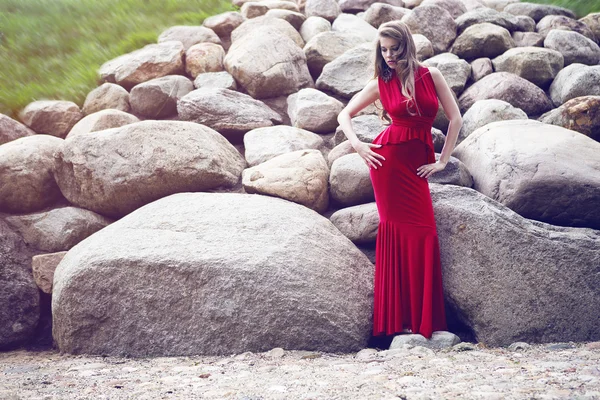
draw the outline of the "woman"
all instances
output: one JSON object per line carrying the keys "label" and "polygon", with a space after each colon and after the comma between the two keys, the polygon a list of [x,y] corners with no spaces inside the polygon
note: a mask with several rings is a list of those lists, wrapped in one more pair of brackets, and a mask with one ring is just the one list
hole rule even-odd
{"label": "woman", "polygon": [[[375,57],[375,77],[355,96],[338,116],[338,120],[345,134],[356,151],[369,167],[380,221],[377,234],[373,325],[373,336],[392,335],[403,332],[419,333],[430,339],[433,332],[447,329],[444,306],[438,238],[427,177],[444,169],[454,148],[462,121],[459,109],[447,84],[439,70],[422,66],[417,62],[415,45],[408,27],[398,20],[380,25]],[[351,125],[351,118],[362,109],[379,99],[383,106],[382,118],[392,123],[375,138],[372,144],[359,141]],[[438,98],[450,121],[445,144],[438,161],[436,163],[431,134],[432,123],[438,110]]]}

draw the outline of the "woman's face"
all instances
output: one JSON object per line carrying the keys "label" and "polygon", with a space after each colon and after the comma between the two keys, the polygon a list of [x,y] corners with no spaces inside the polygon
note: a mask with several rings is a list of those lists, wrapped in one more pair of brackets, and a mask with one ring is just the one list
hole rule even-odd
{"label": "woman's face", "polygon": [[381,51],[382,56],[389,67],[393,69],[396,68],[398,59],[399,51],[400,46],[398,41],[394,39],[387,37],[381,37],[379,40]]}

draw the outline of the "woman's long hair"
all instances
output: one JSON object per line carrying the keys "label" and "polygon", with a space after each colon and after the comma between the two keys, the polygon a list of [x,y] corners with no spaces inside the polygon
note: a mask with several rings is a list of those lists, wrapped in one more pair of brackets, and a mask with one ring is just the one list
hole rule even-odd
{"label": "woman's long hair", "polygon": [[[415,73],[420,65],[416,55],[416,47],[409,28],[402,21],[396,20],[381,24],[378,30],[378,39],[383,37],[389,38],[395,40],[399,43],[399,48],[397,54],[397,63],[395,69],[401,85],[401,91],[403,95],[408,98],[406,105],[409,114],[413,115],[417,114],[411,109],[416,108],[416,103],[414,98],[415,88]],[[379,40],[377,40],[376,45],[374,78],[384,75],[384,71],[389,69],[381,53],[381,46]],[[391,119],[383,107],[380,111],[380,118],[391,124]]]}

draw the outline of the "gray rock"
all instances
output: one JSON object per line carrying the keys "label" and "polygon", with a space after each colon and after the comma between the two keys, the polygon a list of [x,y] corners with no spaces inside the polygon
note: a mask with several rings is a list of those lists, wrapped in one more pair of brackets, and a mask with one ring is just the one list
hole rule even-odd
{"label": "gray rock", "polygon": [[68,250],[84,239],[113,222],[109,219],[91,211],[75,207],[67,206],[31,214],[7,216],[6,221],[15,231],[19,233],[26,243],[36,249],[45,252],[56,252]]}
{"label": "gray rock", "polygon": [[467,12],[467,8],[465,4],[460,0],[424,0],[420,6],[438,6],[448,11],[452,18],[457,19],[462,15]]}
{"label": "gray rock", "polygon": [[448,84],[457,96],[461,94],[465,87],[467,81],[471,74],[471,67],[469,63],[452,53],[443,53],[426,60],[423,64],[430,67],[434,67],[439,69]]}
{"label": "gray rock", "polygon": [[44,254],[33,256],[31,261],[32,265],[33,276],[36,284],[44,293],[51,294],[52,292],[54,273],[56,268],[66,254],[66,251],[59,252],[48,254]]}
{"label": "gray rock", "polygon": [[[282,35],[286,36],[294,42],[298,47],[302,48],[305,44],[299,32],[289,23],[283,19],[264,16],[260,16],[260,17],[249,19],[245,21],[234,30],[231,34],[231,41],[234,43],[244,37],[245,35],[250,34],[255,38],[259,36],[255,30],[267,28],[270,30],[269,35]],[[267,50],[271,52],[272,48]]]}
{"label": "gray rock", "polygon": [[436,54],[446,52],[456,37],[456,24],[449,12],[445,9],[438,6],[420,6],[404,16],[401,21],[405,23],[410,29],[412,34],[423,34],[432,44]]}
{"label": "gray rock", "polygon": [[274,127],[258,128],[248,132],[244,137],[245,157],[249,166],[254,166],[260,164],[280,155],[287,153],[305,149],[321,149],[324,145],[323,139],[318,135],[309,131],[298,128],[283,125]]}
{"label": "gray rock", "polygon": [[323,91],[328,91],[341,97],[349,99],[354,95],[364,88],[369,79],[373,78],[374,72],[374,62],[372,61],[373,51],[373,45],[368,43],[353,48],[347,51],[329,63],[325,65],[320,76],[316,82],[316,88]]}
{"label": "gray rock", "polygon": [[558,73],[564,66],[564,59],[561,53],[551,49],[532,47],[522,47],[507,50],[505,53],[497,57],[492,60],[495,72],[509,72],[517,75],[533,83],[542,88],[547,88],[552,82]]}
{"label": "gray rock", "polygon": [[587,25],[593,33],[597,43],[600,38],[600,12],[595,12],[597,13],[591,13],[584,17],[580,19],[579,20]]}
{"label": "gray rock", "polygon": [[158,44],[151,44],[127,54],[118,57],[103,64],[100,68],[98,73],[102,82],[107,82],[119,84],[125,88],[129,89],[138,84],[152,79],[168,75],[184,74],[184,63],[183,58],[185,51],[183,44],[179,41],[169,41]]}
{"label": "gray rock", "polygon": [[331,23],[327,20],[321,17],[313,16],[306,19],[299,30],[299,32],[303,40],[307,43],[314,37],[320,33],[327,32],[331,30]]}
{"label": "gray rock", "polygon": [[25,213],[37,211],[54,204],[63,198],[53,176],[54,166],[54,154],[63,146],[63,140],[49,135],[31,135],[14,140],[0,146],[0,201],[0,211],[12,213]]}
{"label": "gray rock", "polygon": [[177,114],[177,102],[194,89],[193,83],[187,77],[174,75],[158,78],[142,83],[133,87],[130,93],[130,103],[133,113],[152,119],[157,119],[169,117]]}
{"label": "gray rock", "polygon": [[[476,340],[490,346],[507,346],[517,341],[540,343],[570,340],[577,341],[599,340],[600,326],[594,322],[600,317],[600,300],[597,295],[600,285],[600,278],[594,271],[600,263],[600,232],[590,229],[558,227],[526,219],[475,190],[449,185],[432,185],[432,197],[441,247],[441,262],[444,279],[444,291],[447,304],[456,314],[459,319],[473,330]],[[563,293],[578,293],[569,297]]]}
{"label": "gray rock", "polygon": [[425,60],[434,56],[434,51],[433,46],[430,40],[423,35],[419,34],[413,34],[412,36],[415,44],[416,50],[417,60],[421,61]]}
{"label": "gray rock", "polygon": [[334,131],[338,124],[337,117],[344,107],[342,102],[315,89],[309,88],[300,90],[296,93],[289,96],[287,100],[288,108],[288,114],[290,118],[291,124],[295,127],[308,130],[317,133],[329,133]]}
{"label": "gray rock", "polygon": [[375,243],[378,229],[379,219],[376,203],[372,202],[366,204],[362,204],[341,209],[333,213],[330,217],[331,222],[349,239],[356,244]]}
{"label": "gray rock", "polygon": [[141,121],[136,116],[116,109],[105,109],[100,111],[90,114],[83,118],[75,124],[68,134],[66,138],[82,134],[88,134],[90,133],[118,127]]}
{"label": "gray rock", "polygon": [[351,33],[358,35],[363,38],[364,41],[371,42],[375,40],[377,36],[377,29],[375,28],[363,19],[355,15],[342,13],[332,22],[332,31]]}
{"label": "gray rock", "polygon": [[194,87],[198,89],[201,88],[219,88],[231,90],[237,90],[237,84],[234,78],[229,73],[225,71],[219,72],[209,72],[200,74],[195,78],[194,83]]}
{"label": "gray rock", "polygon": [[296,30],[299,30],[306,19],[305,15],[301,13],[289,10],[279,9],[270,9],[265,15],[269,17],[279,18],[284,20],[291,24]]}
{"label": "gray rock", "polygon": [[238,12],[232,11],[227,12],[223,13],[217,15],[206,18],[203,22],[203,26],[207,27],[217,34],[221,39],[226,38],[230,38],[232,31],[244,22],[245,18]]}
{"label": "gray rock", "polygon": [[31,268],[31,258],[34,253],[28,248],[20,237],[0,217],[0,322],[0,349],[4,350],[13,348],[30,340],[33,336],[40,317],[39,292],[32,275]]}
{"label": "gray rock", "polygon": [[207,42],[221,45],[221,41],[218,35],[211,29],[205,26],[174,26],[167,29],[160,34],[158,38],[158,43],[161,43],[171,41],[178,41],[182,43],[185,50],[198,43],[202,43]]}
{"label": "gray rock", "polygon": [[543,47],[544,43],[545,37],[535,32],[513,32],[512,37],[515,43],[515,47]]}
{"label": "gray rock", "polygon": [[492,63],[490,59],[486,57],[476,59],[471,62],[471,79],[474,83],[478,81],[484,77],[494,72]]}
{"label": "gray rock", "polygon": [[595,42],[596,38],[592,31],[585,23],[565,16],[555,15],[548,15],[540,20],[537,24],[536,29],[537,32],[545,37],[551,30],[555,29],[578,32]]}
{"label": "gray rock", "polygon": [[129,93],[122,86],[112,83],[106,82],[101,85],[90,92],[86,98],[82,108],[82,112],[87,115],[106,109],[116,109],[127,113],[130,112]]}
{"label": "gray rock", "polygon": [[538,4],[523,2],[516,2],[507,5],[504,9],[505,12],[516,15],[525,15],[530,17],[537,22],[547,15],[563,15],[571,18],[575,18],[574,12],[565,8],[551,5]]}
{"label": "gray rock", "polygon": [[549,94],[552,100],[557,107],[570,100],[577,97],[593,95],[600,95],[600,66],[589,66],[575,63],[564,68],[558,73],[549,89]]}
{"label": "gray rock", "polygon": [[345,52],[366,42],[363,37],[353,32],[327,31],[316,35],[307,42],[303,50],[306,56],[307,64],[310,72],[313,77],[318,78],[322,71],[325,65],[339,57]]}
{"label": "gray rock", "polygon": [[571,130],[579,132],[595,140],[600,142],[600,96],[582,96],[570,100],[559,107],[548,112],[540,117],[538,121],[548,124],[556,125]]}
{"label": "gray rock", "polygon": [[352,0],[339,0],[339,4],[342,12],[349,13],[356,13],[367,10],[372,4],[379,3],[385,3],[394,6],[402,6],[404,1],[400,0]]}
{"label": "gray rock", "polygon": [[475,102],[467,111],[463,117],[463,123],[456,144],[457,146],[470,135],[479,128],[484,126],[492,122],[517,119],[528,119],[527,114],[522,110],[513,106],[505,101],[494,99],[487,99]]}
{"label": "gray rock", "polygon": [[341,12],[341,10],[337,0],[306,0],[305,5],[305,13],[307,17],[317,16],[325,19],[332,23],[337,17]]}
{"label": "gray rock", "polygon": [[60,138],[64,138],[72,128],[83,116],[83,114],[75,103],[69,101],[51,100],[40,100],[29,103],[21,112],[20,117],[24,124],[37,133],[55,136]]}
{"label": "gray rock", "polygon": [[353,153],[341,157],[332,162],[329,180],[330,186],[330,196],[332,201],[343,206],[350,206],[374,201],[374,194],[369,173],[369,168],[357,153]]}
{"label": "gray rock", "polygon": [[177,102],[179,118],[184,121],[189,121],[205,125],[217,131],[233,141],[240,142],[246,132],[256,128],[273,126],[282,122],[281,116],[262,102],[254,99],[250,96],[236,91],[218,88],[203,88],[192,91]]}
{"label": "gray rock", "polygon": [[528,343],[522,342],[515,342],[508,346],[508,350],[515,352],[526,351],[530,349],[531,347]]}
{"label": "gray rock", "polygon": [[490,123],[474,132],[454,150],[454,155],[464,163],[472,174],[474,181],[474,188],[489,197],[504,204],[524,217],[557,225],[580,227],[600,228],[600,211],[596,205],[600,200],[600,159],[596,156],[600,150],[599,143],[577,132],[531,120],[513,120]]}
{"label": "gray rock", "polygon": [[528,16],[522,15],[516,15],[515,17],[517,20],[517,28],[519,31],[526,32],[535,32],[536,26],[536,21],[532,18]]}
{"label": "gray rock", "polygon": [[411,12],[409,9],[401,7],[394,6],[380,2],[376,2],[369,7],[366,11],[364,16],[364,20],[376,28],[377,28],[382,24],[389,21],[398,20],[402,19],[405,15]]}
{"label": "gray rock", "polygon": [[62,192],[71,203],[109,217],[120,217],[148,203],[171,194],[181,192],[209,190],[219,187],[230,187],[238,183],[246,163],[242,156],[222,135],[204,125],[179,121],[153,121],[149,120],[103,131],[102,135],[80,135],[67,139],[62,149],[56,152],[56,180]]}
{"label": "gray rock", "polygon": [[114,355],[147,356],[220,355],[267,351],[274,348],[335,352],[355,352],[366,347],[371,331],[373,268],[367,258],[324,217],[300,205],[267,196],[227,193],[181,193],[155,202],[123,218],[70,251],[56,269],[52,302],[54,338],[61,352]]}
{"label": "gray rock", "polygon": [[452,347],[452,350],[458,352],[469,351],[476,350],[476,345],[472,343],[468,342],[462,342],[457,344]]}
{"label": "gray rock", "polygon": [[468,27],[455,40],[450,51],[461,58],[470,59],[485,57],[493,58],[503,53],[507,50],[515,46],[514,42],[508,30],[500,26],[485,22]]}
{"label": "gray rock", "polygon": [[459,103],[462,113],[466,112],[476,101],[488,99],[497,99],[505,101],[515,107],[524,110],[529,116],[536,115],[540,115],[552,108],[552,103],[543,90],[532,83],[514,74],[507,72],[495,72],[479,80],[465,90],[459,98]]}
{"label": "gray rock", "polygon": [[483,23],[485,22],[494,24],[502,27],[511,32],[517,30],[517,19],[514,15],[502,12],[499,12],[493,9],[485,7],[481,7],[467,12],[456,18],[457,29],[457,33],[460,34],[467,28],[473,25]]}
{"label": "gray rock", "polygon": [[600,48],[595,42],[579,33],[556,29],[552,29],[547,35],[544,41],[544,47],[558,51],[564,56],[564,64],[568,65],[573,63],[577,63],[589,65],[597,65],[600,60]]}
{"label": "gray rock", "polygon": [[[372,143],[376,136],[386,127],[378,116],[374,115],[364,115],[352,118],[352,126],[358,139],[364,142]],[[347,138],[342,130],[341,126],[337,126],[333,140],[334,145],[337,145],[347,140]]]}
{"label": "gray rock", "polygon": [[30,136],[35,134],[35,132],[19,122],[3,114],[0,114],[0,145],[22,137]]}
{"label": "gray rock", "polygon": [[419,334],[404,334],[395,336],[391,344],[389,349],[403,348],[403,345],[417,346],[421,346],[429,349],[438,350],[452,347],[460,343],[460,338],[451,332],[442,331],[433,332],[431,339],[427,339],[423,336]]}

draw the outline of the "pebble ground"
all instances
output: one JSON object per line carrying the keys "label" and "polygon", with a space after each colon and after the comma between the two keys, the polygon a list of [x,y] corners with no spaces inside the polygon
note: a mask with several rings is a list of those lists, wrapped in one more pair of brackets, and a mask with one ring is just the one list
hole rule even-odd
{"label": "pebble ground", "polygon": [[336,354],[276,349],[263,353],[246,353],[224,356],[169,357],[138,359],[65,355],[53,350],[37,351],[20,350],[0,353],[0,399],[212,399],[262,400],[273,399],[594,399],[600,399],[600,342],[533,345],[525,349],[512,351],[507,348],[486,348],[479,345],[460,351],[461,347],[434,351],[424,347],[404,345],[400,349],[388,350],[366,349],[354,354]]}

